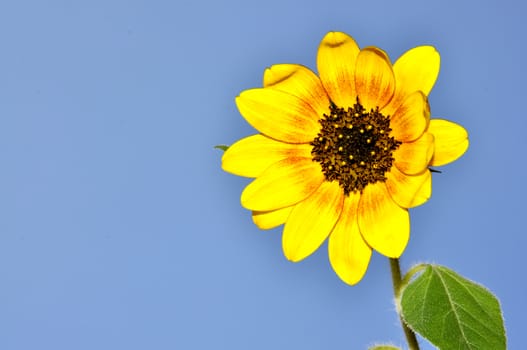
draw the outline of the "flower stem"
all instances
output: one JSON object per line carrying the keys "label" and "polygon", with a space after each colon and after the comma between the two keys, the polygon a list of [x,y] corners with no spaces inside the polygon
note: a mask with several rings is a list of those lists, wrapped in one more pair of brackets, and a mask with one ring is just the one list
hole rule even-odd
{"label": "flower stem", "polygon": [[[400,295],[401,282],[402,280],[401,276],[401,272],[399,263],[399,259],[389,258],[390,263],[393,286],[395,298],[398,300]],[[399,315],[400,321],[408,343],[410,350],[419,350],[419,345],[416,338],[415,334],[407,325],[403,320],[401,315]]]}

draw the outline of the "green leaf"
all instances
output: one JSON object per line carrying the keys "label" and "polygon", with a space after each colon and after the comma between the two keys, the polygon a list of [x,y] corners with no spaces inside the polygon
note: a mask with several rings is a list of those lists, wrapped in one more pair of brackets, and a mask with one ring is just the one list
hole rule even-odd
{"label": "green leaf", "polygon": [[490,349],[495,350],[506,349],[506,340],[502,314],[499,302],[494,295],[482,286],[464,278],[455,272],[443,266],[431,265],[426,265],[424,272],[419,276],[410,282],[402,292],[400,303],[403,318],[411,328],[442,350],[461,349]]}
{"label": "green leaf", "polygon": [[376,345],[372,347],[368,348],[368,350],[401,350],[401,348],[391,345],[387,345],[381,344],[383,345]]}
{"label": "green leaf", "polygon": [[218,145],[214,146],[215,149],[219,149],[225,151],[230,147],[226,145]]}

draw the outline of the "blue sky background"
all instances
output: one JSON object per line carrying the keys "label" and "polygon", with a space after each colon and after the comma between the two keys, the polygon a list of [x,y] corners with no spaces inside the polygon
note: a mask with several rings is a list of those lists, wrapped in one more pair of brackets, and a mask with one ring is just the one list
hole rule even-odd
{"label": "blue sky background", "polygon": [[472,143],[466,156],[434,175],[433,198],[424,206],[411,210],[412,237],[402,260],[404,270],[418,261],[430,261],[448,266],[488,287],[501,298],[511,350],[524,345],[527,285],[525,267],[526,129],[525,8],[521,1],[258,1],[17,1],[0,3],[0,348],[5,350],[56,349],[364,349],[378,340],[406,344],[394,310],[387,258],[375,254],[363,282],[351,288],[338,279],[328,263],[326,246],[300,264],[289,263],[281,253],[281,229],[260,232],[252,223],[249,212],[239,205],[239,193],[249,181],[220,171],[221,152],[212,148],[214,144],[230,143],[254,132],[237,112],[233,98],[244,89],[260,86],[263,69],[275,63],[300,63],[315,69],[317,45],[327,31],[340,29],[355,37],[360,46],[376,45],[385,49],[393,60],[411,47],[431,43],[441,52],[442,68],[430,100],[433,116],[449,118],[467,127]]}

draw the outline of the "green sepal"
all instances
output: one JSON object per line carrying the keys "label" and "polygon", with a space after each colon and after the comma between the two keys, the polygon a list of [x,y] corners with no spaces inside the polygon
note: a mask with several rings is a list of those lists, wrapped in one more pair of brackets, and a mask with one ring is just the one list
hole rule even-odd
{"label": "green sepal", "polygon": [[214,147],[215,149],[219,149],[225,151],[230,147],[226,145],[215,145]]}
{"label": "green sepal", "polygon": [[[398,302],[402,317],[411,329],[418,333],[440,349],[444,350],[457,349],[488,349],[497,350],[506,349],[506,338],[502,313],[498,299],[488,290],[484,287],[461,276],[455,272],[443,266],[424,264],[420,264],[410,270],[409,276],[405,277]],[[411,277],[421,271],[424,271],[413,280]]]}
{"label": "green sepal", "polygon": [[368,350],[402,350],[400,349],[402,348],[391,345],[385,344],[379,344],[381,345],[376,345],[372,347],[369,347]]}

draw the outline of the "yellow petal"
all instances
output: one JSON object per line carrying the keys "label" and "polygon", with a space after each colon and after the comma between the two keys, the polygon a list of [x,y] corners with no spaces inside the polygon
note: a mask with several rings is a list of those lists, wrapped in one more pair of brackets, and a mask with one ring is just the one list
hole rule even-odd
{"label": "yellow petal", "polygon": [[268,167],[272,164],[280,160],[291,157],[311,157],[312,146],[308,144],[293,144],[276,141],[263,135],[258,134],[241,139],[229,147],[222,157],[222,166],[223,170],[240,176],[253,177],[257,177]]}
{"label": "yellow petal", "polygon": [[392,129],[391,135],[395,137],[398,140],[405,142],[410,142],[415,140],[421,136],[428,126],[430,118],[430,111],[426,96],[420,91],[415,91],[406,98],[390,119],[390,125]]}
{"label": "yellow petal", "polygon": [[256,211],[267,211],[279,209],[298,203],[313,193],[320,185],[324,180],[324,176],[320,164],[314,161],[310,158],[287,158],[271,165],[257,178],[246,187],[242,193],[241,198],[241,202],[242,206],[248,209]]}
{"label": "yellow petal", "polygon": [[352,193],[344,199],[344,203],[341,215],[329,237],[328,251],[331,264],[334,270],[343,281],[348,284],[353,285],[359,282],[366,272],[372,253],[372,249],[366,243],[360,233],[357,220],[357,211],[360,195],[357,191],[357,193]]}
{"label": "yellow petal", "polygon": [[366,186],[361,195],[358,211],[358,222],[361,233],[366,242],[374,249],[385,256],[393,258],[398,258],[403,252],[409,239],[410,226],[408,210],[402,208],[395,203],[391,197],[384,183],[378,181],[377,183]]}
{"label": "yellow petal", "polygon": [[441,166],[454,161],[463,155],[468,148],[469,144],[468,135],[467,131],[461,126],[455,123],[441,119],[432,119],[430,123],[428,131],[435,136],[435,151],[431,163],[432,166]]}
{"label": "yellow petal", "polygon": [[263,212],[253,211],[252,215],[253,221],[259,228],[265,230],[274,228],[281,225],[285,223],[293,207],[286,207],[278,210],[270,211]]}
{"label": "yellow petal", "polygon": [[409,50],[402,55],[394,64],[394,71],[398,87],[403,90],[409,93],[416,91],[422,91],[427,97],[430,92],[438,76],[440,68],[440,55],[433,46],[420,46]]}
{"label": "yellow petal", "polygon": [[313,253],[323,242],[327,237],[333,228],[342,210],[344,195],[342,190],[339,186],[338,182],[329,182],[325,181],[313,194],[295,206],[289,216],[285,225],[282,239],[284,254],[289,260],[296,262],[301,260]]}
{"label": "yellow petal", "polygon": [[420,90],[426,97],[429,94],[438,76],[440,68],[440,55],[433,46],[420,46],[409,50],[405,53],[395,62],[393,66],[396,82],[396,90],[393,98],[386,111],[387,115],[392,115],[406,97],[407,95]]}
{"label": "yellow petal", "polygon": [[380,49],[373,47],[369,47],[360,51],[356,61],[355,74],[355,86],[361,104],[369,111],[377,107],[382,108],[389,102],[393,95],[395,87],[395,80],[390,61],[385,52]]}
{"label": "yellow petal", "polygon": [[397,168],[408,175],[414,175],[423,172],[428,166],[434,154],[434,136],[428,132],[423,134],[420,138],[412,142],[407,143],[403,142],[393,153],[394,163]]}
{"label": "yellow petal", "polygon": [[309,69],[301,65],[293,64],[278,64],[265,69],[263,83],[265,87],[271,88],[286,92],[299,98],[311,106],[320,118],[325,114],[329,114],[329,109],[330,103],[329,98],[319,78]]}
{"label": "yellow petal", "polygon": [[324,87],[331,99],[337,106],[345,108],[353,106],[356,101],[355,82],[354,77],[355,61],[360,50],[353,38],[344,33],[338,32],[329,32],[322,40],[318,50],[317,59],[317,66],[320,77]]}
{"label": "yellow petal", "polygon": [[317,114],[306,102],[295,96],[273,89],[260,88],[243,91],[236,99],[236,103],[240,112],[247,121],[255,128],[262,133],[270,137],[281,141],[293,143],[307,143],[312,141],[316,136],[320,129],[319,118]]}
{"label": "yellow petal", "polygon": [[394,201],[400,206],[404,208],[412,208],[420,205],[426,202],[431,197],[432,189],[432,179],[430,171],[427,169],[421,173],[416,175],[407,175],[398,170],[397,167],[392,167],[389,173],[386,173],[386,186]]}

